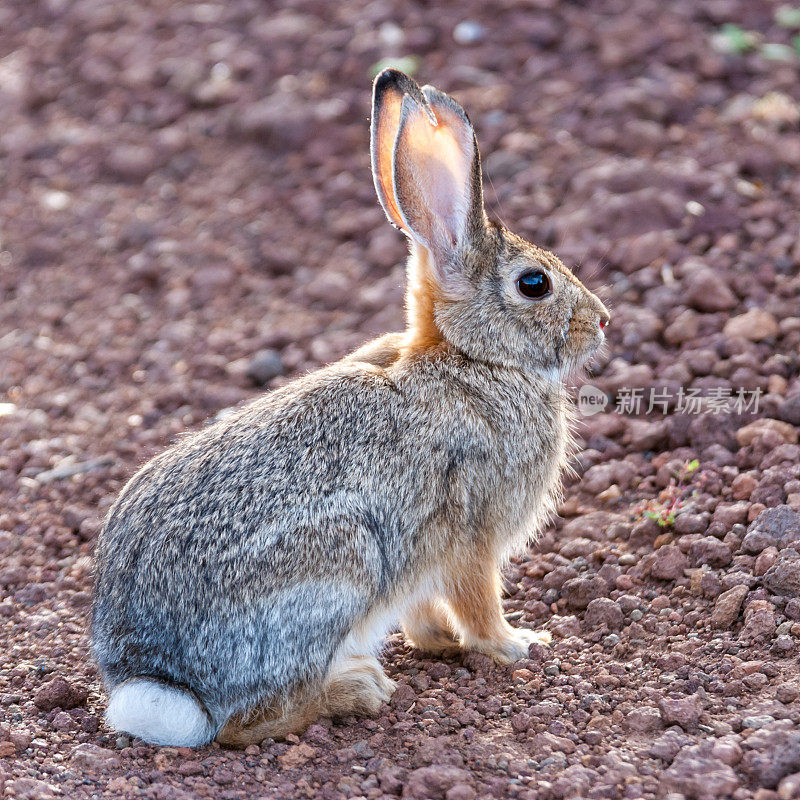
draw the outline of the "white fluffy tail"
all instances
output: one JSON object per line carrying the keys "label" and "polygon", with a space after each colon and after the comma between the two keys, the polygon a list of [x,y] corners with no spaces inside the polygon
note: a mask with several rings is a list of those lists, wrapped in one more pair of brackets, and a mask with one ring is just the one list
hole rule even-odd
{"label": "white fluffy tail", "polygon": [[199,746],[211,742],[217,730],[207,711],[193,693],[185,689],[147,678],[133,678],[112,689],[106,714],[106,722],[112,729],[130,734],[151,744],[191,747]]}

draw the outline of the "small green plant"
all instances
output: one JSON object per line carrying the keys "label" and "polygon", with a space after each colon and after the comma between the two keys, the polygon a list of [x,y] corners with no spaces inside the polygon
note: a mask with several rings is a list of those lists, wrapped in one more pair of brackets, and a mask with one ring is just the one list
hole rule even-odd
{"label": "small green plant", "polygon": [[[661,490],[657,498],[641,503],[637,508],[638,515],[653,519],[661,528],[668,528],[673,525],[678,515],[692,506],[692,498],[698,494],[698,489],[691,484],[700,466],[698,458],[682,463],[679,469],[673,470],[672,477],[668,486]],[[701,472],[698,476],[698,481],[701,486],[705,482],[705,475]]]}
{"label": "small green plant", "polygon": [[398,57],[389,57],[381,59],[370,67],[370,73],[373,78],[385,69],[390,68],[397,69],[411,76],[415,74],[419,67],[420,60],[418,56],[413,55]]}
{"label": "small green plant", "polygon": [[736,25],[731,23],[726,23],[717,33],[712,36],[711,44],[717,51],[728,54],[741,55],[756,48],[759,41],[759,35],[751,31],[747,31]]}

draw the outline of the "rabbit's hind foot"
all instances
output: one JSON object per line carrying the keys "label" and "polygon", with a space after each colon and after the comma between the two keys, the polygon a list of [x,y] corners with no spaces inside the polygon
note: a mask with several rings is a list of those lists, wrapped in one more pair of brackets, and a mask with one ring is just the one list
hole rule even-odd
{"label": "rabbit's hind foot", "polygon": [[396,686],[395,682],[387,676],[378,660],[371,656],[359,655],[348,657],[332,670],[328,677],[323,690],[323,706],[320,711],[321,715],[333,717],[342,717],[350,715],[365,716],[377,715],[382,704],[389,702]]}
{"label": "rabbit's hind foot", "polygon": [[350,715],[373,716],[379,712],[382,704],[389,701],[395,688],[395,682],[388,678],[376,658],[369,656],[350,656],[334,667],[327,677],[321,691],[301,693],[277,707],[265,704],[245,714],[233,715],[225,724],[216,737],[217,742],[226,747],[242,748],[259,743],[268,738],[280,740],[291,734],[300,734],[320,716],[341,717]]}

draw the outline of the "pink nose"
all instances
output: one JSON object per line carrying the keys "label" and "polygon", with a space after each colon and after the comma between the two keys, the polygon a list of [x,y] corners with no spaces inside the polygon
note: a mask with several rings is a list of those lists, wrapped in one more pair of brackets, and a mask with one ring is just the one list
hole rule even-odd
{"label": "pink nose", "polygon": [[599,321],[599,326],[602,331],[606,326],[608,324],[608,320],[605,320],[601,318]]}

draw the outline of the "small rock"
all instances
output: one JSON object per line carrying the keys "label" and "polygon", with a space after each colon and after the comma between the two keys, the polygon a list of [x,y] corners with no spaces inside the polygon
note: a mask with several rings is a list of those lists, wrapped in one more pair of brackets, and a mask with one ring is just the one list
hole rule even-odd
{"label": "small rock", "polygon": [[33,737],[29,732],[22,730],[14,730],[9,735],[9,739],[18,754],[24,752],[30,745]]}
{"label": "small rock", "polygon": [[797,800],[800,796],[800,772],[785,777],[779,782],[777,791],[778,800]]}
{"label": "small rock", "polygon": [[685,730],[695,729],[703,709],[699,700],[695,695],[683,698],[664,698],[660,700],[658,705],[662,718],[667,725],[678,724]]}
{"label": "small rock", "polygon": [[112,176],[126,182],[139,183],[145,180],[159,165],[159,159],[157,153],[150,147],[143,145],[119,144],[112,149],[105,158],[105,168]]}
{"label": "small rock", "polygon": [[67,712],[63,711],[55,715],[52,723],[54,730],[67,731],[75,727],[75,722]]}
{"label": "small rock", "polygon": [[670,729],[663,734],[654,742],[649,751],[652,756],[659,758],[667,762],[671,762],[683,747],[692,743],[691,737],[675,729]]}
{"label": "small rock", "polygon": [[635,708],[626,715],[624,722],[625,727],[630,731],[646,733],[652,733],[658,731],[663,727],[661,714],[657,708],[651,707]]}
{"label": "small rock", "polygon": [[699,746],[690,746],[682,749],[672,764],[663,774],[663,785],[665,789],[677,792],[686,797],[696,800],[710,800],[714,798],[730,796],[740,785],[736,775],[731,767],[711,755],[706,748]]}
{"label": "small rock", "polygon": [[742,542],[742,547],[745,552],[753,554],[758,554],[768,547],[775,547],[780,550],[785,547],[800,543],[800,514],[792,509],[787,505],[778,505],[761,512],[751,523]]}
{"label": "small rock", "polygon": [[120,760],[115,752],[89,743],[85,743],[78,745],[71,750],[69,757],[74,764],[85,769],[101,771],[116,768],[120,766]]}
{"label": "small rock", "polygon": [[750,445],[758,437],[770,432],[776,434],[784,443],[797,444],[798,440],[798,433],[794,426],[786,422],[769,418],[755,420],[755,421],[738,429],[736,433],[736,439],[738,444],[742,447]]}
{"label": "small rock", "polygon": [[728,286],[715,271],[707,268],[702,268],[690,273],[686,279],[685,291],[682,299],[689,306],[703,312],[710,312],[727,311],[735,307],[737,303],[737,298]]}
{"label": "small rock", "polygon": [[788,396],[781,404],[778,409],[778,414],[781,420],[796,426],[800,426],[800,393],[793,393]]}
{"label": "small rock", "polygon": [[403,711],[407,711],[413,704],[416,700],[417,696],[411,686],[405,683],[399,683],[396,688],[392,696],[390,703],[392,707],[397,708]]}
{"label": "small rock", "polygon": [[771,592],[777,595],[795,597],[800,596],[800,553],[793,549],[788,548],[780,551],[775,562],[765,573],[763,579],[764,586]]}
{"label": "small rock", "polygon": [[746,729],[758,730],[774,723],[775,721],[774,717],[767,715],[754,715],[750,716],[747,716],[742,719],[742,726]]}
{"label": "small rock", "polygon": [[707,565],[713,568],[717,568],[726,566],[730,564],[732,559],[732,555],[730,547],[719,540],[712,536],[706,536],[692,543],[690,550],[691,559],[695,566]]}
{"label": "small rock", "polygon": [[453,34],[453,38],[456,43],[463,46],[468,46],[478,44],[484,40],[486,33],[484,27],[477,21],[466,20],[459,23],[454,27]]}
{"label": "small rock", "polygon": [[749,590],[746,585],[737,585],[719,595],[715,604],[712,614],[712,624],[715,628],[722,629],[728,629],[735,623],[738,618],[742,603],[747,595]]}
{"label": "small rock", "polygon": [[278,757],[278,761],[283,769],[291,769],[303,766],[316,755],[316,750],[305,742],[292,746],[284,753]]}
{"label": "small rock", "polygon": [[568,607],[575,609],[585,609],[593,599],[606,595],[608,591],[608,583],[598,575],[590,577],[579,577],[568,580],[562,585],[561,594],[566,600]]}
{"label": "small rock", "polygon": [[255,354],[247,367],[246,374],[251,381],[258,386],[264,386],[276,377],[283,375],[285,371],[279,351],[271,349],[266,349]]}
{"label": "small rock", "polygon": [[757,479],[747,473],[743,473],[736,476],[731,484],[733,492],[733,496],[735,500],[747,500],[758,485]]}
{"label": "small rock", "polygon": [[763,600],[754,600],[746,606],[744,617],[745,623],[739,636],[742,640],[765,639],[771,637],[775,632],[776,627],[774,606],[770,602]]}
{"label": "small rock", "polygon": [[449,791],[456,786],[463,785],[470,786],[472,779],[470,773],[463,769],[454,766],[442,765],[433,765],[414,770],[408,776],[401,796],[407,800],[445,800]]}
{"label": "small rock", "polygon": [[232,121],[233,130],[242,136],[260,141],[265,144],[283,149],[300,147],[312,135],[314,128],[314,113],[304,100],[288,92],[279,92],[248,105]]}
{"label": "small rock", "polygon": [[518,714],[512,715],[510,721],[512,729],[517,733],[522,733],[528,730],[531,724],[531,720],[528,714],[524,713],[520,713]]}
{"label": "small rock", "polygon": [[67,710],[78,707],[84,703],[88,696],[88,690],[81,686],[71,684],[65,679],[61,677],[56,677],[39,689],[34,696],[34,704],[42,711],[50,711],[57,707]]}
{"label": "small rock", "polygon": [[775,788],[781,779],[800,770],[800,730],[793,730],[762,728],[750,736],[747,740],[748,751],[742,759],[741,768],[757,785],[769,788]]}
{"label": "small rock", "polygon": [[20,778],[16,779],[6,779],[5,786],[4,796],[18,800],[54,800],[56,798],[64,796],[60,789],[45,782],[31,778]]}
{"label": "small rock", "polygon": [[800,690],[796,687],[789,684],[783,684],[776,689],[776,699],[780,702],[786,704],[793,703],[800,695]]}
{"label": "small rock", "polygon": [[605,627],[611,630],[616,630],[622,627],[624,619],[623,611],[618,603],[608,598],[600,597],[590,601],[584,616],[584,620],[587,625],[592,628],[600,628]]}
{"label": "small rock", "polygon": [[651,575],[656,578],[664,580],[674,580],[683,575],[683,571],[689,566],[688,560],[685,554],[675,545],[665,545],[656,550],[655,556],[650,569]]}
{"label": "small rock", "polygon": [[668,434],[667,419],[650,422],[645,420],[631,419],[626,422],[626,431],[623,439],[623,443],[630,446],[634,451],[640,452],[654,449],[664,441]]}
{"label": "small rock", "polygon": [[741,315],[732,318],[725,324],[723,332],[726,336],[746,339],[750,341],[757,342],[778,336],[779,327],[773,315],[762,309],[754,308]]}
{"label": "small rock", "polygon": [[728,738],[721,738],[715,742],[713,746],[712,755],[724,763],[732,767],[739,763],[742,757],[742,749],[736,740]]}

